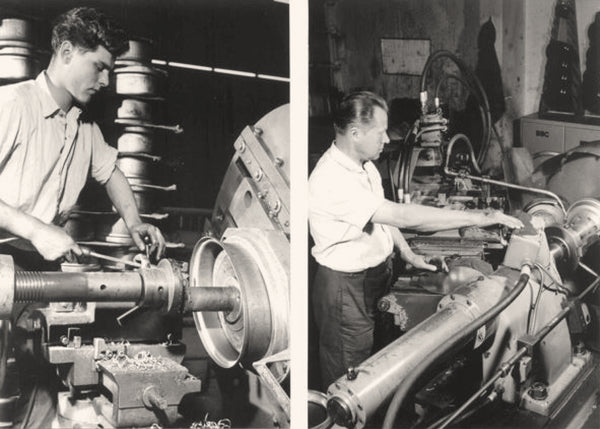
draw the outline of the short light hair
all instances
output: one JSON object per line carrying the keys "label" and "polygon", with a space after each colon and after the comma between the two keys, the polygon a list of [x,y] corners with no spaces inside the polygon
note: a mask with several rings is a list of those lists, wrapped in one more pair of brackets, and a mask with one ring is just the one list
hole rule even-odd
{"label": "short light hair", "polygon": [[388,113],[388,107],[386,102],[381,96],[369,91],[358,91],[350,94],[344,97],[333,114],[333,122],[336,133],[341,134],[345,134],[352,125],[369,125],[373,119],[375,107],[379,107]]}
{"label": "short light hair", "polygon": [[115,58],[122,54],[128,50],[128,39],[124,30],[113,21],[101,12],[91,7],[80,7],[69,10],[58,17],[54,22],[52,32],[52,38],[51,42],[53,50],[56,54],[64,41],[68,41],[78,48],[85,50],[94,50],[101,46],[105,47]]}

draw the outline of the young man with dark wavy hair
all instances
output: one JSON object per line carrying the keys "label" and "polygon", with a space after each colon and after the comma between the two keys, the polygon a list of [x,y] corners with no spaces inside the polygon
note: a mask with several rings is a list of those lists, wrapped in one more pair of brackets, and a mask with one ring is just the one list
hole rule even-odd
{"label": "young man with dark wavy hair", "polygon": [[[125,177],[116,165],[117,151],[106,143],[97,124],[86,119],[83,111],[94,95],[109,84],[109,75],[116,57],[128,50],[128,42],[124,31],[99,11],[85,6],[67,11],[55,21],[52,32],[52,55],[48,68],[35,79],[0,88],[0,237],[11,239],[11,246],[24,250],[34,250],[46,260],[55,260],[71,252],[81,255],[81,249],[60,227],[65,221],[89,175],[105,187],[112,202],[124,220],[136,244],[143,250],[145,236],[149,236],[159,256],[164,252],[165,242],[159,230],[152,225],[142,222],[130,187]],[[22,238],[14,242],[14,236]]]}
{"label": "young man with dark wavy hair", "polygon": [[[61,226],[66,220],[89,176],[104,186],[113,204],[125,222],[137,246],[143,250],[145,237],[150,237],[153,251],[160,257],[164,253],[165,242],[161,232],[152,225],[142,222],[128,181],[116,165],[117,151],[106,143],[97,124],[87,119],[84,110],[94,95],[109,84],[109,76],[116,58],[128,49],[128,40],[124,31],[99,11],[85,6],[67,11],[56,19],[52,32],[52,56],[47,69],[39,74],[36,79],[0,87],[0,245],[0,253],[11,254],[17,267],[32,269],[48,268],[48,263],[72,252],[81,256],[81,249]],[[16,423],[27,415],[27,422],[20,422],[21,427],[50,427],[55,412],[56,384],[52,368],[39,368],[39,363],[29,361],[29,354],[18,351],[27,343],[20,328],[27,316],[23,314],[15,322],[17,328],[13,337],[20,370],[19,381],[22,394],[18,402]],[[2,426],[12,423],[5,404],[0,420]],[[7,348],[8,323],[3,321],[0,334],[5,339],[2,347]],[[7,395],[5,377],[0,377],[0,396]],[[6,368],[6,353],[1,353],[0,368]]]}

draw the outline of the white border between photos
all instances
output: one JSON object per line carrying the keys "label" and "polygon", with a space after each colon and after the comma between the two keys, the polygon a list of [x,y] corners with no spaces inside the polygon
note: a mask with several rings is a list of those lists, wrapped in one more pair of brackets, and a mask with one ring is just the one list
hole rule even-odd
{"label": "white border between photos", "polygon": [[290,388],[291,406],[291,429],[304,429],[308,428],[307,407],[307,395],[308,305],[308,259],[307,238],[308,228],[307,224],[308,128],[308,0],[290,0],[290,116],[290,147],[291,217],[291,238],[290,257],[291,269],[290,286],[291,384]]}

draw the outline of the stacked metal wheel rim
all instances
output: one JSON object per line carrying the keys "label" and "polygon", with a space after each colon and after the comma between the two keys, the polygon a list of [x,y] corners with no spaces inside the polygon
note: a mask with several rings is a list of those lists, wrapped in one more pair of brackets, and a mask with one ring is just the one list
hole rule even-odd
{"label": "stacked metal wheel rim", "polygon": [[[129,40],[129,50],[117,58],[111,82],[111,88],[120,102],[115,121],[120,128],[117,143],[118,154],[117,165],[129,182],[140,214],[144,221],[154,223],[166,218],[166,214],[159,213],[164,193],[176,190],[175,185],[166,186],[160,183],[161,171],[161,157],[158,153],[165,138],[164,130],[180,129],[154,123],[160,116],[161,105],[164,101],[165,84],[167,73],[151,65],[152,41],[145,39]],[[95,241],[91,242],[93,247],[101,247],[103,252],[115,257],[130,259],[138,253],[125,222],[118,216],[114,208],[112,212],[93,214],[99,220],[95,224]],[[110,265],[103,263],[104,269],[115,270],[125,269],[122,264]]]}
{"label": "stacked metal wheel rim", "polygon": [[0,84],[4,84],[11,83],[33,78],[41,71],[39,55],[39,51],[35,46],[34,28],[32,22],[26,20],[15,18],[5,18],[0,21]]}
{"label": "stacked metal wheel rim", "polygon": [[168,130],[169,126],[156,124],[157,114],[155,107],[164,100],[164,92],[167,73],[152,66],[151,58],[152,52],[152,42],[142,38],[129,40],[129,50],[116,60],[114,89],[116,94],[123,99],[118,109],[116,123],[123,126],[123,131],[117,142],[119,153],[118,166],[130,182],[139,210],[143,213],[151,213],[159,207],[160,197],[163,192],[175,190],[175,186],[163,186],[158,180],[161,157],[156,154],[163,131]]}

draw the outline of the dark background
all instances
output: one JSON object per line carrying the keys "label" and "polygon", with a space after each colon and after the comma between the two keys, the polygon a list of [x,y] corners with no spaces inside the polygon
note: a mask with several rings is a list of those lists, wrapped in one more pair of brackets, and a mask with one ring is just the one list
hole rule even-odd
{"label": "dark background", "polygon": [[[289,6],[270,0],[118,0],[87,1],[59,0],[1,0],[0,5],[0,18],[17,17],[32,19],[35,23],[39,47],[50,52],[50,32],[52,19],[72,7],[83,6],[96,7],[115,19],[125,28],[130,37],[141,37],[153,40],[153,59],[164,60],[289,77]],[[178,191],[170,194],[163,205],[180,207],[211,208],[234,150],[232,144],[245,126],[256,122],[264,115],[278,106],[289,102],[289,83],[197,71],[168,68],[167,88],[164,102],[157,102],[153,111],[161,112],[160,119],[153,121],[160,124],[179,124],[186,130],[182,135],[164,133],[165,143],[155,154],[164,156],[159,180],[163,185],[178,184]],[[115,146],[119,131],[112,123],[121,100],[108,90],[96,99],[90,109],[94,112],[108,143]]]}

